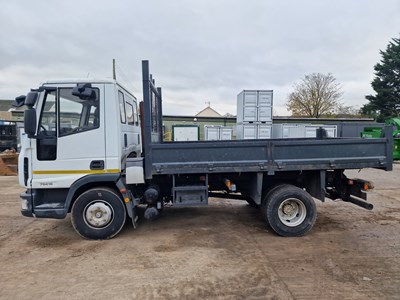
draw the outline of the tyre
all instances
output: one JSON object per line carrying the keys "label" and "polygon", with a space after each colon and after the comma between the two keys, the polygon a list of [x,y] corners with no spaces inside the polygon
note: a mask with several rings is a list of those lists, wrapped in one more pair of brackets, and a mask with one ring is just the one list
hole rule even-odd
{"label": "tyre", "polygon": [[311,196],[305,191],[297,187],[290,185],[281,185],[272,189],[265,198],[262,205],[262,212],[268,224],[278,235],[287,237],[302,236],[311,230],[316,220],[317,215],[315,202]]}
{"label": "tyre", "polygon": [[126,211],[123,201],[117,193],[111,189],[107,188],[93,188],[81,194],[74,203],[71,210],[71,218],[72,224],[77,233],[83,237],[89,239],[110,239],[119,233],[125,224],[126,216]]}
{"label": "tyre", "polygon": [[282,186],[286,184],[277,184],[279,185],[275,185],[271,186],[267,189],[263,191],[263,199],[261,204],[261,208],[260,210],[263,218],[267,221],[267,217],[265,211],[266,213],[266,208],[267,200],[270,196],[276,189],[281,187]]}

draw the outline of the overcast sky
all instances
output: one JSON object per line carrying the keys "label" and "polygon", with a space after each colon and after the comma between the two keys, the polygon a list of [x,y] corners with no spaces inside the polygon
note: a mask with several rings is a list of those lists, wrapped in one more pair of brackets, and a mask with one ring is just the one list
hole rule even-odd
{"label": "overcast sky", "polygon": [[304,75],[316,72],[331,73],[342,85],[344,94],[342,100],[345,105],[359,107],[366,103],[365,95],[373,93],[370,84],[373,78],[373,66],[380,60],[379,49],[384,50],[391,38],[400,36],[400,0],[394,0],[329,0],[277,1],[265,0],[155,0],[139,1],[99,0],[95,1],[75,0],[0,0],[0,99],[11,99],[36,87],[45,79],[57,78],[86,77],[103,78],[112,76],[112,58],[117,60],[117,78],[140,99],[142,98],[141,77],[141,60],[148,59],[157,84],[163,88],[164,114],[193,115],[207,106],[206,102],[211,102],[211,106],[221,114],[230,113],[236,115],[236,96],[242,89],[274,89],[274,115],[287,115],[285,104],[295,82],[300,80]]}

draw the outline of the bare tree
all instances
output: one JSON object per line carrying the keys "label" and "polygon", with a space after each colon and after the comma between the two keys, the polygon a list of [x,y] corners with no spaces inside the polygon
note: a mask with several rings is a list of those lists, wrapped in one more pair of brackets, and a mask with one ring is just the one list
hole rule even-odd
{"label": "bare tree", "polygon": [[342,104],[338,104],[338,105],[334,114],[335,117],[353,118],[357,118],[362,117],[361,112],[360,114],[360,109],[353,106],[346,106]]}
{"label": "bare tree", "polygon": [[287,109],[292,112],[292,115],[297,116],[302,116],[318,118],[325,115],[329,115],[335,112],[340,105],[339,101],[342,95],[341,86],[331,74],[312,73],[314,74],[307,75],[299,82],[294,85],[294,91],[289,96],[286,105]]}

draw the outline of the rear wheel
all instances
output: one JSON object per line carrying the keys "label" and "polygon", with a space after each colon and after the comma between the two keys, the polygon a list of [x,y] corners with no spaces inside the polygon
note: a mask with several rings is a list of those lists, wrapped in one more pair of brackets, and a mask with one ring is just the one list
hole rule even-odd
{"label": "rear wheel", "polygon": [[126,211],[121,198],[116,192],[108,188],[94,188],[85,192],[78,197],[74,203],[71,212],[72,216],[71,218],[73,227],[82,237],[90,239],[108,239],[113,237],[118,234],[125,224],[126,216]]}
{"label": "rear wheel", "polygon": [[305,191],[297,187],[290,185],[281,185],[271,190],[267,195],[263,201],[262,212],[268,224],[278,235],[285,236],[301,236],[310,231],[314,224],[317,216],[315,203],[311,196]]}

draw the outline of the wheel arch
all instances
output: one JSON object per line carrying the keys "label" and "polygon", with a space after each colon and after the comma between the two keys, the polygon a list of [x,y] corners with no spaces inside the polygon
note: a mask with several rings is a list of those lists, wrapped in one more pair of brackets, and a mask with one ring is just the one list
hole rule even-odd
{"label": "wheel arch", "polygon": [[116,185],[117,182],[120,177],[120,174],[95,174],[93,175],[88,175],[81,178],[72,184],[69,190],[66,200],[65,206],[66,210],[66,214],[70,212],[76,198],[85,191],[97,187],[107,187],[112,189],[122,198],[122,196]]}
{"label": "wheel arch", "polygon": [[325,191],[327,174],[327,170],[306,170],[308,171],[294,172],[281,172],[279,176],[277,176],[271,180],[268,176],[264,177],[263,188],[263,192],[262,201],[266,194],[277,186],[286,184],[298,187],[298,188],[305,189],[312,197],[320,200],[323,202],[325,199]]}

